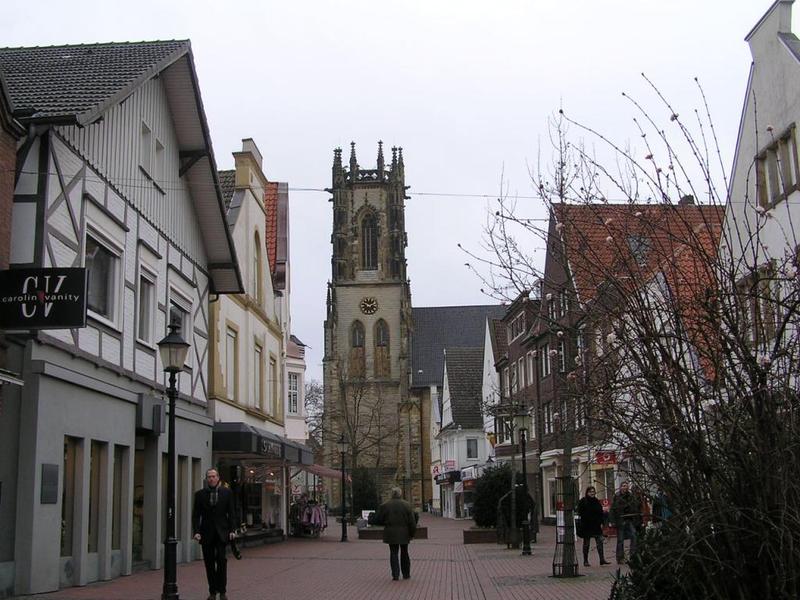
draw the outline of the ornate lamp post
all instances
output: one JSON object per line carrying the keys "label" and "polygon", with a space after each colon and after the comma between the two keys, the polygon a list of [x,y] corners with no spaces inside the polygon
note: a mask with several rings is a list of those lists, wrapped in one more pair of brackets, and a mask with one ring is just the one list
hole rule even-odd
{"label": "ornate lamp post", "polygon": [[525,421],[528,412],[524,411],[515,415],[518,425],[520,449],[522,461],[523,489],[523,493],[525,505],[525,517],[522,523],[522,539],[523,543],[521,555],[528,556],[532,554],[530,543],[530,511],[526,459],[526,437],[527,429]]}
{"label": "ornate lamp post", "polygon": [[167,484],[167,505],[166,538],[164,542],[164,578],[162,596],[162,600],[179,600],[176,577],[177,541],[175,534],[175,463],[176,459],[175,442],[175,421],[176,401],[178,393],[176,385],[177,373],[183,370],[189,345],[180,335],[180,325],[173,323],[169,325],[169,332],[158,344],[164,370],[169,376],[167,392],[169,403],[168,457]]}
{"label": "ornate lamp post", "polygon": [[346,497],[345,488],[346,484],[345,477],[345,454],[347,450],[347,442],[344,433],[342,433],[337,444],[341,458],[341,489],[342,523],[341,542],[347,542],[348,540],[347,536],[346,507]]}

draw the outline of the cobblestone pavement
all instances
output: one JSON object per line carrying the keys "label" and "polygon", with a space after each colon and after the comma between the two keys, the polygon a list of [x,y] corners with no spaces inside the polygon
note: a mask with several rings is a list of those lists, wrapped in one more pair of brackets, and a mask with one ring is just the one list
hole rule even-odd
{"label": "cobblestone pavement", "polygon": [[[228,561],[228,597],[232,600],[520,600],[526,599],[601,600],[608,598],[616,571],[614,566],[599,567],[594,548],[590,557],[593,567],[580,569],[581,576],[573,579],[555,579],[551,577],[554,546],[554,527],[543,527],[530,557],[522,557],[518,550],[507,550],[504,545],[488,544],[463,545],[461,531],[471,525],[472,521],[454,521],[424,514],[419,524],[428,527],[429,539],[413,541],[410,547],[412,564],[410,580],[393,581],[390,575],[387,546],[379,541],[358,540],[356,528],[349,528],[349,543],[339,542],[341,528],[334,521],[319,539],[291,539],[283,543],[244,549],[242,561]],[[163,571],[146,571],[111,581],[23,598],[29,600],[155,600],[160,599]],[[179,595],[182,600],[206,600],[207,590],[202,560],[178,566]],[[613,556],[613,549],[607,544],[607,553]]]}

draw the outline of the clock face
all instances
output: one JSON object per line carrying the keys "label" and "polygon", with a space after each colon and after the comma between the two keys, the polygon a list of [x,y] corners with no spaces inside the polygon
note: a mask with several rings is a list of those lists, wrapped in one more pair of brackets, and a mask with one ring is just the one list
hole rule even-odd
{"label": "clock face", "polygon": [[377,311],[378,307],[378,301],[373,297],[364,297],[360,302],[360,310],[365,314],[369,315],[373,314]]}

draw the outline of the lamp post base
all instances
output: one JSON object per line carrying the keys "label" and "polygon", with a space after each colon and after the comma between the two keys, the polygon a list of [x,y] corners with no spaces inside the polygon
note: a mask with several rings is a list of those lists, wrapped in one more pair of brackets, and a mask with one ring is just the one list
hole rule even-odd
{"label": "lamp post base", "polygon": [[164,580],[161,600],[179,600],[176,572],[177,554],[177,539],[171,537],[164,541]]}

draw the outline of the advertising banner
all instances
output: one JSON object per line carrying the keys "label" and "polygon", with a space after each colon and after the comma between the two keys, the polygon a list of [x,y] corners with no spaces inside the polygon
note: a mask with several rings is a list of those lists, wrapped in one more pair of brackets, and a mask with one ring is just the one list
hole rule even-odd
{"label": "advertising banner", "polygon": [[85,268],[46,268],[42,269],[14,269],[0,271],[0,329],[9,330],[80,328],[86,326],[87,286],[87,273]]}

